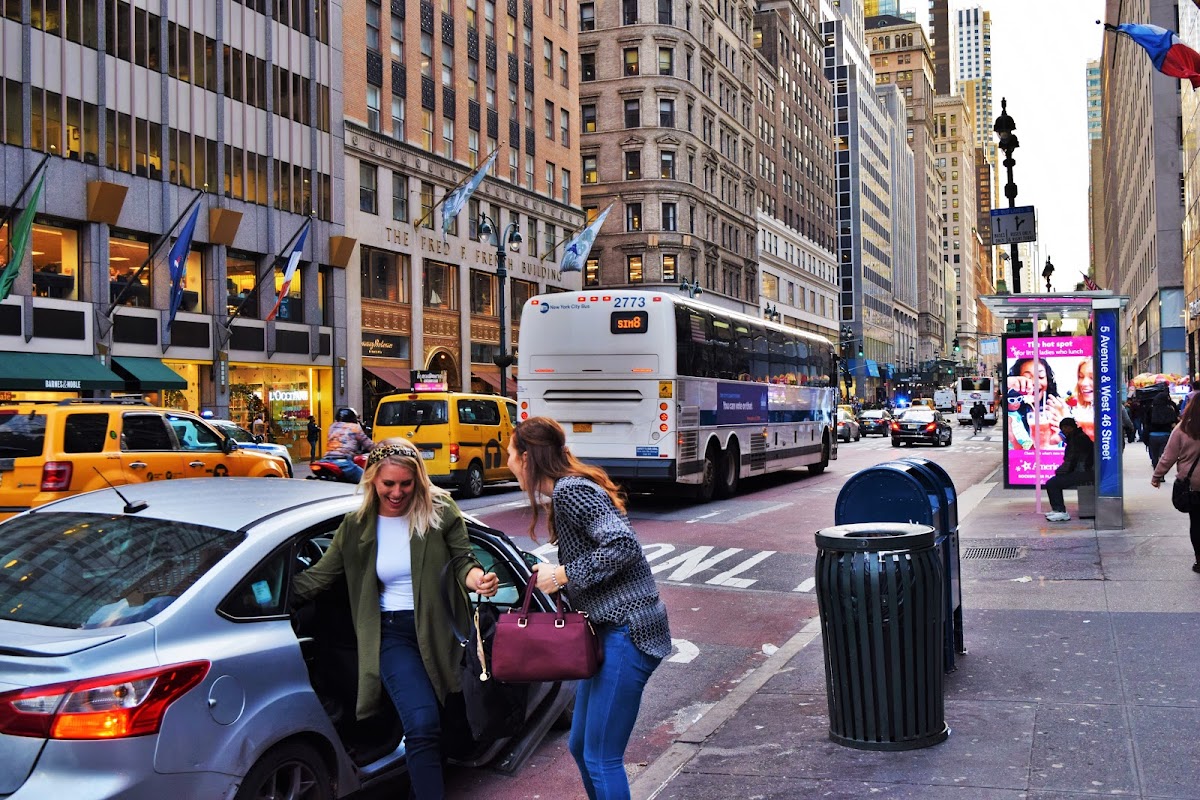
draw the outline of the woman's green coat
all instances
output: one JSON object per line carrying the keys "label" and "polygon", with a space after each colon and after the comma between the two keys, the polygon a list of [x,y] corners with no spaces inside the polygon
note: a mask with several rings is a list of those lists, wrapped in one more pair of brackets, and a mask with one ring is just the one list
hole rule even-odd
{"label": "woman's green coat", "polygon": [[[347,583],[352,619],[357,639],[358,681],[356,717],[363,719],[378,713],[385,695],[380,676],[380,588],[376,571],[376,517],[358,523],[355,513],[347,515],[335,534],[331,546],[318,563],[296,577],[292,588],[298,600],[307,600],[327,588],[344,575]],[[458,671],[462,650],[455,638],[439,596],[441,569],[454,557],[465,556],[456,562],[456,577],[462,586],[469,571],[478,564],[474,557],[460,510],[450,498],[442,498],[441,523],[423,536],[410,536],[410,545],[415,616],[419,647],[425,667],[439,701],[444,704],[446,695],[460,691]],[[470,613],[462,592],[453,592],[452,601],[460,630],[466,630]]]}

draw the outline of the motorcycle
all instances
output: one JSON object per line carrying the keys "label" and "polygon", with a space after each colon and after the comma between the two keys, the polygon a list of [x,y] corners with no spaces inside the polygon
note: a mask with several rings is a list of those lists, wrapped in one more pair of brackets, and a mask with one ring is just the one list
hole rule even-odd
{"label": "motorcycle", "polygon": [[[353,483],[358,483],[357,478],[353,479],[347,476],[345,468],[348,459],[338,458],[323,458],[310,462],[310,468],[313,473],[306,479]],[[361,469],[365,468],[367,461],[367,454],[358,454],[352,458],[353,463]]]}

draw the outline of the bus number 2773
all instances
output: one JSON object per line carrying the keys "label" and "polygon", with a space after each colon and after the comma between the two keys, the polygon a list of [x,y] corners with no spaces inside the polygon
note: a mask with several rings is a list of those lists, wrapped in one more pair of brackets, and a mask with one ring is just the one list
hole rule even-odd
{"label": "bus number 2773", "polygon": [[646,300],[644,296],[634,296],[632,297],[616,297],[614,300],[614,308],[642,308],[646,306]]}

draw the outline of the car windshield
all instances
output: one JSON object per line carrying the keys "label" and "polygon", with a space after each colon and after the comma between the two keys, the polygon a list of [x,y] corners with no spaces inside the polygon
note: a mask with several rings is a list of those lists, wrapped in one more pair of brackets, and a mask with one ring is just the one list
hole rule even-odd
{"label": "car windshield", "polygon": [[215,422],[214,425],[225,435],[240,443],[255,443],[254,436],[248,431],[230,422]]}
{"label": "car windshield", "polygon": [[407,426],[441,424],[448,422],[447,408],[448,404],[445,400],[407,400],[381,403],[376,416],[376,426]]}
{"label": "car windshield", "polygon": [[901,417],[902,421],[917,422],[929,422],[934,420],[934,412],[928,408],[922,407],[914,407],[904,412]]}
{"label": "car windshield", "polygon": [[14,409],[0,409],[0,458],[20,458],[41,456],[43,449],[47,419],[44,414],[30,413],[19,413]]}
{"label": "car windshield", "polygon": [[145,620],[162,611],[243,540],[245,534],[186,523],[170,523],[136,516],[81,513],[38,513],[17,518],[0,525],[0,594],[4,601],[0,619],[68,629],[99,628]]}

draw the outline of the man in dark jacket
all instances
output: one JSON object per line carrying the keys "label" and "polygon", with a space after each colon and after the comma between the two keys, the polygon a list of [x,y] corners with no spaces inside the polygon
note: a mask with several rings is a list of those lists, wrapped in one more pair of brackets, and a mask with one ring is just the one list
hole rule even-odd
{"label": "man in dark jacket", "polygon": [[969,412],[973,427],[973,433],[976,435],[981,432],[986,414],[986,409],[981,401],[976,401],[971,407]]}
{"label": "man in dark jacket", "polygon": [[1159,459],[1164,451],[1171,432],[1179,417],[1179,409],[1170,398],[1169,392],[1163,391],[1155,395],[1149,406],[1149,411],[1146,415],[1147,446],[1152,467],[1156,467]]}
{"label": "man in dark jacket", "polygon": [[1065,439],[1066,445],[1063,463],[1045,485],[1052,511],[1045,515],[1047,520],[1054,522],[1070,521],[1070,515],[1066,512],[1063,489],[1094,483],[1094,441],[1084,433],[1072,417],[1064,417],[1060,423],[1060,430]]}

